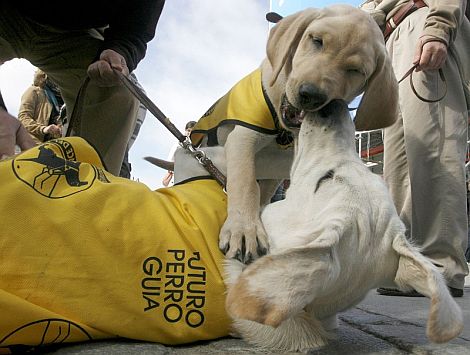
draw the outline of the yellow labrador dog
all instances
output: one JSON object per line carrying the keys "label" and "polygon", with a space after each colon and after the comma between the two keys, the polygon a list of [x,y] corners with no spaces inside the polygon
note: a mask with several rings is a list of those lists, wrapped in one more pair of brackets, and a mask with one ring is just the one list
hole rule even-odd
{"label": "yellow labrador dog", "polygon": [[[279,143],[279,138],[287,130],[299,127],[302,118],[308,113],[321,109],[333,100],[340,99],[348,103],[363,92],[363,97],[357,111],[356,128],[362,130],[386,127],[395,121],[397,109],[397,83],[384,44],[383,37],[376,23],[363,11],[348,5],[336,5],[321,9],[311,8],[286,17],[276,24],[270,33],[267,45],[267,57],[260,66],[258,77],[250,76],[243,80],[243,89],[235,87],[214,105],[198,123],[192,133],[193,141],[202,146],[213,145],[224,145],[227,165],[228,216],[220,233],[219,246],[229,258],[235,258],[246,263],[265,253],[268,248],[268,238],[260,218],[260,207],[268,202],[280,180],[256,182],[255,155],[261,150]],[[266,105],[271,110],[266,125],[257,115],[264,115],[259,105]],[[258,85],[261,97],[259,101],[246,91]],[[255,109],[253,113],[246,107],[249,100],[255,100]],[[248,117],[233,117],[240,111]],[[236,98],[240,90],[242,98],[239,102]],[[277,162],[273,159],[271,165],[275,170]],[[226,116],[214,118],[216,112]],[[221,108],[225,104],[234,106]]]}
{"label": "yellow labrador dog", "polygon": [[242,272],[243,265],[232,258],[227,264],[228,282],[227,310],[234,320],[234,330],[249,342],[267,348],[289,351],[313,348],[324,345],[329,337],[328,330],[335,327],[336,313],[341,312],[359,303],[371,289],[386,285],[407,289],[414,288],[431,299],[427,330],[428,337],[435,342],[445,342],[457,336],[462,331],[463,321],[461,310],[450,295],[442,276],[434,265],[405,239],[405,228],[398,215],[382,179],[368,170],[355,151],[354,130],[345,102],[334,100],[315,113],[308,113],[302,122],[291,173],[291,184],[284,200],[268,205],[262,212],[261,218],[267,232],[271,249],[270,254],[258,259]]}

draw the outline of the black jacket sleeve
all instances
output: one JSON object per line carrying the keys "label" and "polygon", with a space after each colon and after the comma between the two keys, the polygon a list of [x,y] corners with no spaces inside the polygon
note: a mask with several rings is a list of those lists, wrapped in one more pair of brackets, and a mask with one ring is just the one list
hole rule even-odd
{"label": "black jacket sleeve", "polygon": [[124,56],[130,71],[133,71],[146,54],[147,44],[154,38],[157,24],[164,6],[165,0],[140,0],[136,1],[128,1],[122,2],[122,6],[109,10],[113,11],[109,25],[104,32],[104,41],[101,50],[110,49],[114,50]]}

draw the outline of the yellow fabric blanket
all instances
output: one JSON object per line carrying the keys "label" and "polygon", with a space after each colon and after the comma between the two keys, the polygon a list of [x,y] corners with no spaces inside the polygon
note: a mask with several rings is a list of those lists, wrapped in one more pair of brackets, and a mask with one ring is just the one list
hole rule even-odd
{"label": "yellow fabric blanket", "polygon": [[171,344],[178,344],[228,335],[230,321],[224,310],[225,292],[222,263],[223,255],[218,248],[219,230],[226,217],[226,196],[215,180],[197,180],[173,187],[151,191],[143,184],[114,176],[105,171],[95,150],[79,137],[49,141],[12,159],[0,163],[0,352],[8,350],[10,346],[21,344],[35,346],[52,343],[85,341],[91,339],[120,337]]}

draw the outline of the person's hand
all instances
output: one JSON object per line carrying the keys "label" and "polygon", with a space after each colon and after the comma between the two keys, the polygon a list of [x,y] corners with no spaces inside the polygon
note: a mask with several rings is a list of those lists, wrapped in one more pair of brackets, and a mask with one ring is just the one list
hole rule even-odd
{"label": "person's hand", "polygon": [[440,69],[444,64],[446,60],[447,56],[447,46],[443,42],[435,40],[429,41],[424,43],[424,38],[420,38],[417,44],[415,55],[413,60],[413,64],[419,64],[416,71],[424,70],[423,71]]}
{"label": "person's hand", "polygon": [[163,177],[162,181],[162,185],[166,187],[168,187],[170,183],[173,176],[173,171],[168,170],[164,177]]}
{"label": "person's hand", "polygon": [[49,134],[54,137],[60,137],[62,133],[62,131],[61,126],[53,124],[49,125],[42,129],[44,134]]}
{"label": "person's hand", "polygon": [[92,81],[94,81],[98,86],[107,87],[115,86],[120,84],[120,80],[116,73],[114,73],[113,68],[121,72],[126,76],[130,75],[125,58],[120,54],[111,49],[107,49],[102,52],[99,60],[91,64],[88,68],[88,75]]}
{"label": "person's hand", "polygon": [[15,155],[15,145],[19,146],[21,150],[26,150],[35,146],[34,142],[24,127],[21,122],[1,108],[0,109],[0,159],[11,156]]}

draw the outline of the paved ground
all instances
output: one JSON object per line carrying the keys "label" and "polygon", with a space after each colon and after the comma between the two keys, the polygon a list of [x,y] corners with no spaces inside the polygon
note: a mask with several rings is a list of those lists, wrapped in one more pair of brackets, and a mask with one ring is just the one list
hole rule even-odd
{"label": "paved ground", "polygon": [[[315,350],[310,350],[308,354],[328,355],[337,354],[384,354],[388,355],[403,354],[434,354],[438,355],[455,354],[470,355],[470,276],[467,279],[464,297],[455,299],[464,312],[465,329],[461,335],[449,343],[444,345],[431,344],[426,338],[425,329],[429,299],[423,298],[389,297],[377,295],[375,291],[371,291],[368,296],[360,305],[340,315],[340,324],[336,338],[326,347]],[[176,354],[268,354],[273,352],[265,352],[255,349],[238,339],[226,338],[215,341],[179,347],[166,347],[159,344],[118,341],[109,341],[65,346],[53,352],[59,355],[82,354],[145,354],[151,355]]]}

